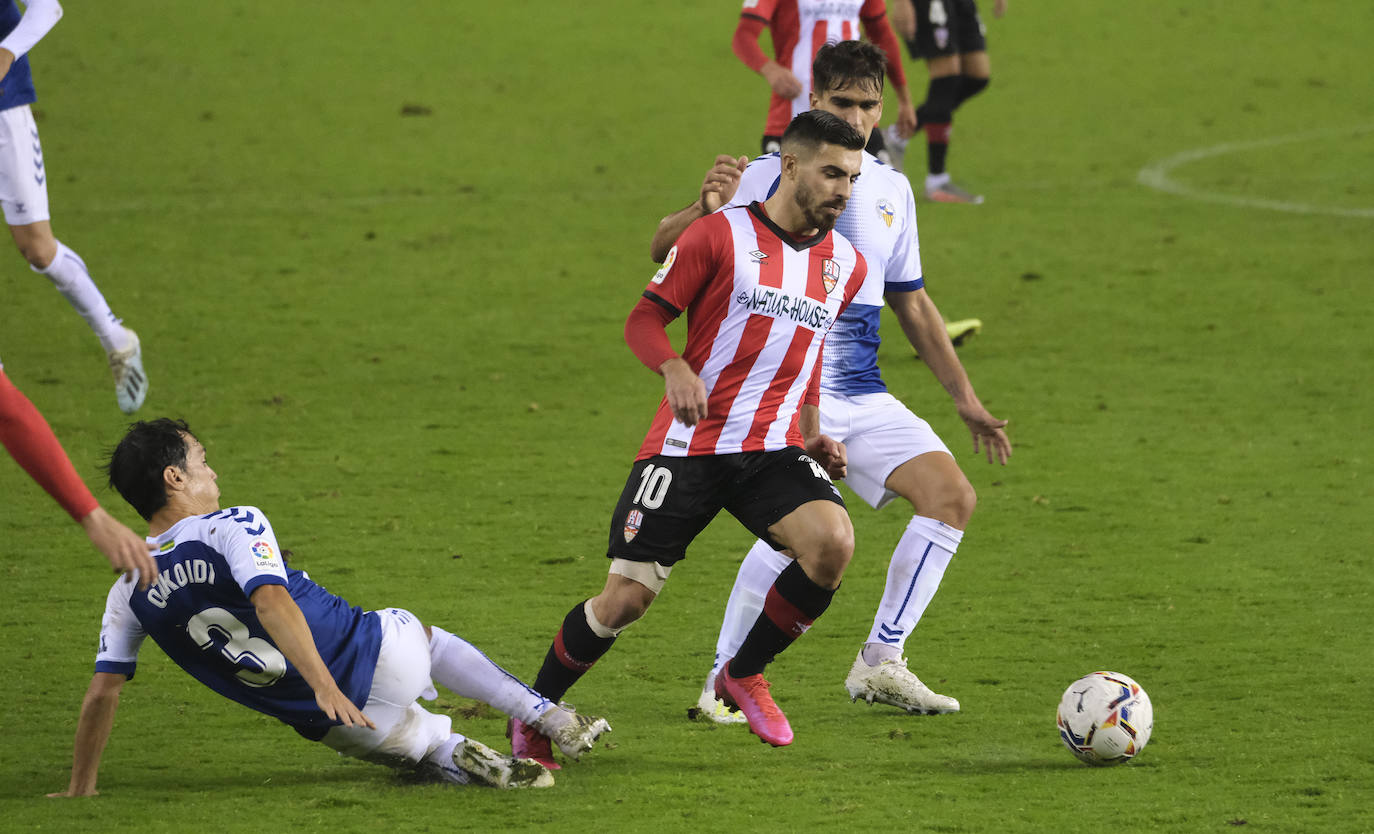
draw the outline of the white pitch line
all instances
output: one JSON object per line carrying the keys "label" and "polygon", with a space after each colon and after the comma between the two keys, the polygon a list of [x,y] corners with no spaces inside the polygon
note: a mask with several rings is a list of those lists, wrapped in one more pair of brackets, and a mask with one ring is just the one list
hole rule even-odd
{"label": "white pitch line", "polygon": [[1191,199],[1243,207],[1304,214],[1319,214],[1351,217],[1374,218],[1374,208],[1347,208],[1225,194],[1194,188],[1171,179],[1170,173],[1178,167],[1198,160],[1250,150],[1310,140],[1340,136],[1351,137],[1374,132],[1374,124],[1350,128],[1308,132],[1245,142],[1229,142],[1183,152],[1149,163],[1138,172],[1137,181],[1143,185],[1164,192]]}

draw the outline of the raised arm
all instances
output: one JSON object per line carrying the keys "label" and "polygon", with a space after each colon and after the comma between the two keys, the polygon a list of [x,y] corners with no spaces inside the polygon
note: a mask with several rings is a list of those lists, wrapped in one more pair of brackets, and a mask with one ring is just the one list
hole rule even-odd
{"label": "raised arm", "polygon": [[126,681],[126,675],[96,672],[83,699],[74,744],[72,771],[67,791],[48,794],[51,798],[89,796],[97,795],[97,776],[101,757],[111,732],[122,688]]}
{"label": "raised arm", "polygon": [[255,608],[258,618],[276,646],[301,675],[314,692],[318,706],[330,718],[341,722],[347,727],[360,726],[375,727],[372,721],[342,693],[323,660],[319,654],[307,621],[285,586],[278,584],[264,584],[254,589],[249,598]]}
{"label": "raised arm", "polygon": [[736,193],[743,173],[748,163],[748,158],[721,154],[717,156],[714,165],[706,174],[697,200],[680,210],[661,219],[651,242],[651,257],[654,262],[662,263],[668,252],[680,236],[692,222],[717,210],[728,203]]}
{"label": "raised arm", "polygon": [[81,525],[94,546],[106,557],[116,572],[127,572],[137,569],[140,574],[140,586],[144,587],[157,576],[157,568],[150,555],[151,545],[102,509],[79,476],[49,425],[34,405],[14,385],[0,369],[0,443],[6,447],[19,465]]}
{"label": "raised arm", "polygon": [[909,341],[954,401],[959,414],[971,431],[975,453],[980,452],[980,445],[990,463],[995,459],[1004,466],[1013,451],[1004,429],[1008,421],[999,419],[990,414],[978,398],[949,338],[940,313],[924,289],[912,291],[890,292],[885,295]]}

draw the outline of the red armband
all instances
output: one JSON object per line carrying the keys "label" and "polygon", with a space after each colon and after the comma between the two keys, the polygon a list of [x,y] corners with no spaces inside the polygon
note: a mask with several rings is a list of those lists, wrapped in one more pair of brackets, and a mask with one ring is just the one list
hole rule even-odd
{"label": "red armband", "polygon": [[78,475],[50,427],[37,409],[10,381],[0,370],[0,441],[19,464],[41,486],[78,522],[99,506]]}

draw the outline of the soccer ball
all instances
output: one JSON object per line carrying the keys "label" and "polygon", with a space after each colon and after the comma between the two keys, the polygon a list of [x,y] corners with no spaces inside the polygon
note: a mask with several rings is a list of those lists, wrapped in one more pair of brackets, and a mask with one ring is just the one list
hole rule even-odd
{"label": "soccer ball", "polygon": [[1099,671],[1081,678],[1070,685],[1061,698],[1057,716],[1057,724],[1060,737],[1066,747],[1083,762],[1097,766],[1115,765],[1137,756],[1148,743],[1153,727],[1153,713],[1151,701],[1142,687],[1130,677],[1115,672]]}

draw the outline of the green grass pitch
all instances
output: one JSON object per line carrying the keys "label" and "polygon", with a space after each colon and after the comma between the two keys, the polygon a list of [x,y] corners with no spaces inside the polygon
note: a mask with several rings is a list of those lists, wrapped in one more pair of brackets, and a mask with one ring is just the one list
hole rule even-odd
{"label": "green grass pitch", "polygon": [[[107,578],[78,529],[13,464],[1,460],[0,830],[457,831],[546,830],[1357,832],[1374,830],[1374,761],[1369,734],[1374,495],[1370,491],[1374,289],[1374,87],[1367,62],[1374,17],[1345,3],[1018,3],[989,27],[994,83],[957,115],[951,169],[989,197],[982,207],[920,205],[923,259],[931,295],[950,317],[980,316],[987,326],[960,353],[989,409],[1008,418],[1017,453],[1004,470],[978,460],[948,400],[888,321],[881,361],[889,386],[941,431],[979,491],[980,505],[940,594],[907,647],[916,671],[963,703],[961,715],[922,718],[846,701],[841,684],[879,596],[888,554],[909,514],[851,503],[859,546],[832,610],[770,672],[798,735],[792,748],[771,750],[744,732],[685,720],[711,656],[718,616],[749,535],[723,517],[697,543],[653,610],[570,695],[580,709],[609,716],[616,731],[546,792],[512,793],[408,785],[384,769],[346,760],[200,688],[149,644],[123,701],[95,800],[46,800],[66,784],[74,722],[91,667]],[[154,3],[75,5],[33,55],[55,231],[85,258],[112,305],[142,335],[153,391],[141,416],[185,416],[205,440],[228,502],[264,507],[298,566],[360,606],[402,605],[465,636],[517,673],[531,678],[564,611],[601,586],[608,515],[662,388],[622,344],[622,321],[651,273],[647,245],[658,218],[686,203],[715,152],[754,153],[766,90],[728,51],[736,3],[531,3]],[[136,516],[100,485],[96,464],[123,427],[96,342],[58,294],[12,254],[1,274],[5,370],[41,408],[104,503],[131,524]],[[1080,766],[1058,743],[1052,714],[1066,684],[1099,667],[1134,675],[1156,704],[1155,737],[1136,763],[1103,771]],[[501,744],[499,717],[447,696],[459,730]],[[1167,172],[1191,197],[1142,186],[1140,170],[1191,151]]]}

